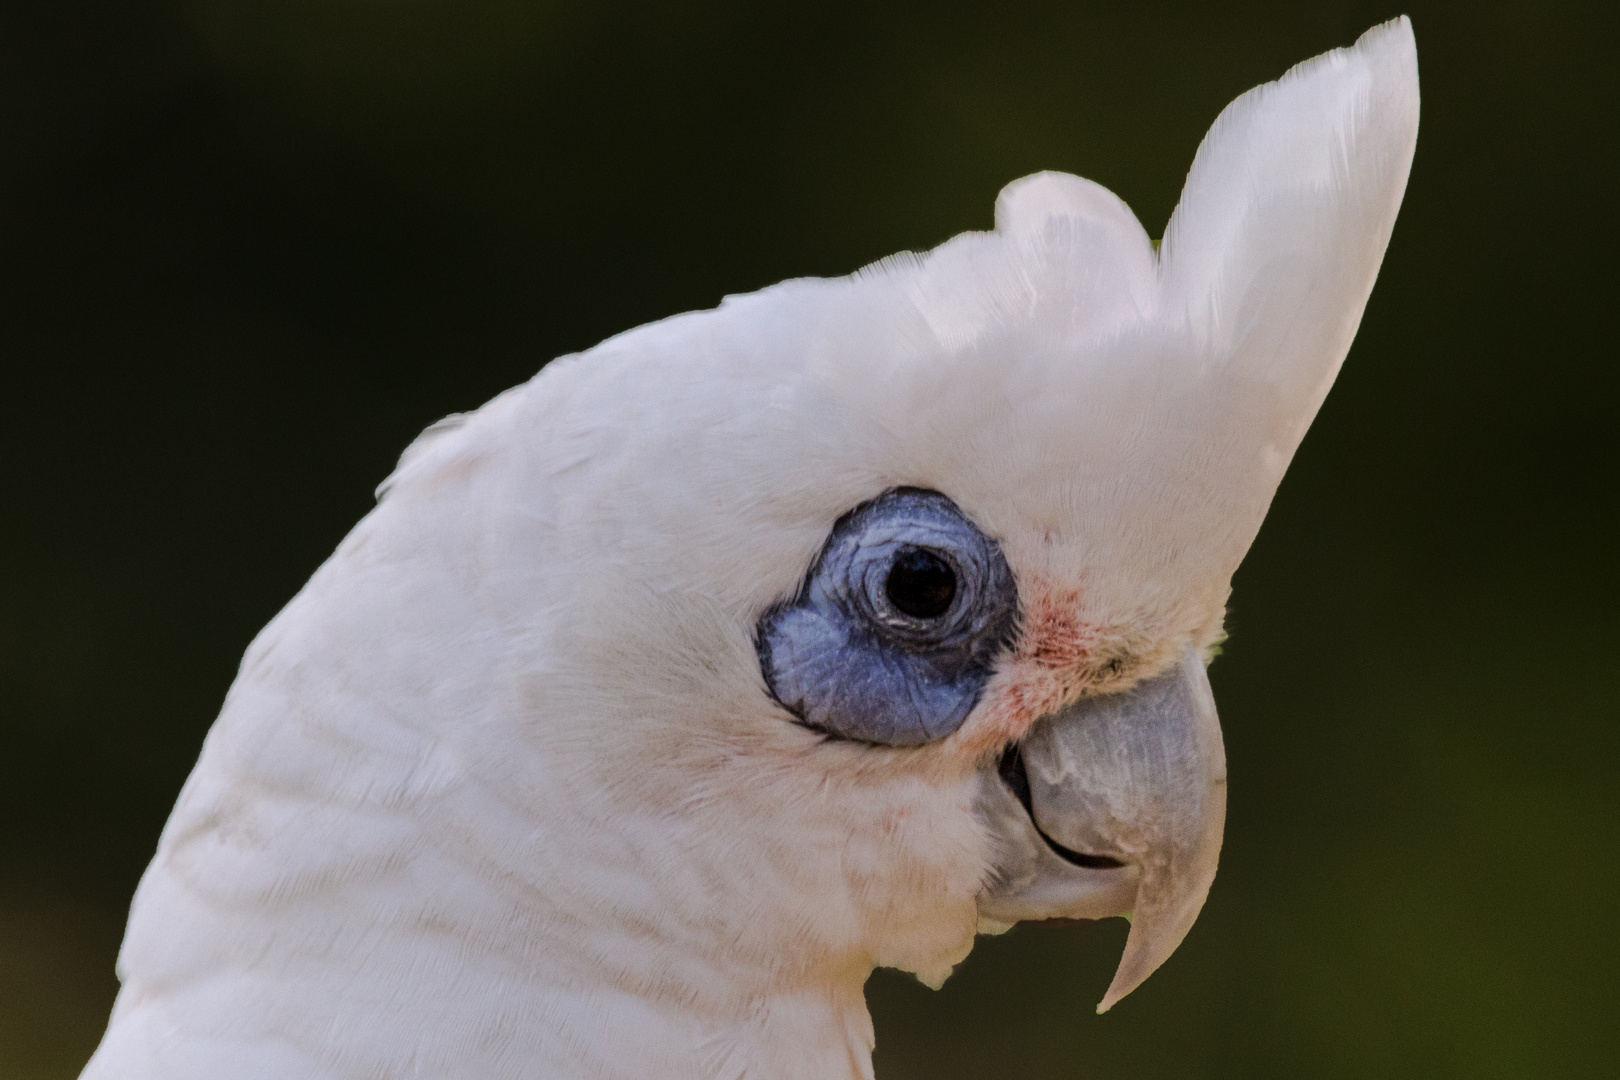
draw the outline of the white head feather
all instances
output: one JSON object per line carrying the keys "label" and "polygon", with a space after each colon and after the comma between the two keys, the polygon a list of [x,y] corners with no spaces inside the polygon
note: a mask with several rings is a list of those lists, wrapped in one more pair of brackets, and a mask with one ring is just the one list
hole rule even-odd
{"label": "white head feather", "polygon": [[[971,947],[987,855],[971,797],[977,768],[1046,709],[1150,675],[1218,636],[1230,579],[1349,346],[1391,232],[1419,122],[1415,48],[1404,18],[1245,95],[1224,111],[1201,147],[1160,252],[1122,202],[1097,184],[1055,173],[1026,177],[1001,193],[994,232],[962,235],[923,257],[898,256],[841,280],[797,280],[620,335],[422,437],[407,453],[378,506],[254,643],[138,893],[120,966],[124,988],[90,1078],[866,1076],[872,1035],[860,993],[873,965],[893,965],[939,980]],[[829,741],[790,722],[764,691],[752,630],[762,610],[793,590],[838,516],[896,484],[942,490],[1001,544],[1027,604],[1025,648],[1003,666],[962,730],[934,745],[900,750]]]}

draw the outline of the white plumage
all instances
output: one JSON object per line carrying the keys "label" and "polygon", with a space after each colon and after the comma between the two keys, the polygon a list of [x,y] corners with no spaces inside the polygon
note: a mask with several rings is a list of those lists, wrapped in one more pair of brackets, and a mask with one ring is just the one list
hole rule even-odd
{"label": "white plumage", "polygon": [[[1076,177],[1044,172],[1009,185],[998,200],[995,232],[962,235],[924,256],[899,255],[842,280],[797,280],[631,331],[559,362],[474,413],[437,424],[407,451],[376,507],[252,645],[137,894],[119,967],[124,990],[85,1080],[432,1078],[869,1077],[873,1036],[861,986],[879,964],[940,981],[970,950],[998,858],[977,794],[1000,751],[1078,699],[1119,694],[1219,639],[1229,580],[1349,346],[1395,221],[1419,122],[1416,53],[1404,18],[1245,95],[1224,111],[1200,149],[1160,252],[1115,195]],[[889,747],[831,738],[798,724],[766,691],[755,641],[760,614],[798,588],[835,523],[852,508],[896,486],[943,492],[998,546],[1017,579],[1023,627],[959,731],[919,747]],[[1143,978],[1186,932],[1181,923],[1139,948]],[[1185,892],[1190,925],[1209,879]]]}

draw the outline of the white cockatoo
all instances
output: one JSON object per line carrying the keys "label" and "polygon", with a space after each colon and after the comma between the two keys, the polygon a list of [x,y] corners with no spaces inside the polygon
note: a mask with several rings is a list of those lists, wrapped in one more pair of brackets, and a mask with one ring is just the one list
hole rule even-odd
{"label": "white cockatoo", "polygon": [[1229,582],[1352,341],[1401,203],[1420,116],[1415,45],[1403,18],[1244,95],[1221,114],[1198,153],[1161,248],[1108,190],[1073,176],[1044,172],[1009,184],[996,203],[995,227],[834,280],[799,279],[637,329],[555,363],[477,411],[436,424],[408,449],[373,510],[252,644],[136,895],[120,960],[121,996],[84,1080],[870,1078],[874,1037],[862,987],[875,965],[901,968],[937,985],[985,933],[1027,918],[1133,916],[1106,1008],[1152,972],[1188,933],[1214,876],[1224,821],[1226,762],[1204,664],[1221,635]]}

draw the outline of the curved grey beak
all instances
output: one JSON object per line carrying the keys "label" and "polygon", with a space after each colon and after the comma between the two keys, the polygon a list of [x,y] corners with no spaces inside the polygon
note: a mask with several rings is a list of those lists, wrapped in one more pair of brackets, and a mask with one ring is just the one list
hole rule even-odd
{"label": "curved grey beak", "polygon": [[1120,965],[1097,1011],[1104,1012],[1154,972],[1184,939],[1201,909],[1215,874],[1224,829],[1226,784],[1224,748],[1213,697],[1202,662],[1189,645],[1174,668],[1123,693],[1085,699],[1037,722],[1020,748],[1009,751],[999,770],[982,775],[978,807],[995,840],[995,873],[978,900],[981,917],[992,925],[1032,919],[1130,917],[1131,927]]}

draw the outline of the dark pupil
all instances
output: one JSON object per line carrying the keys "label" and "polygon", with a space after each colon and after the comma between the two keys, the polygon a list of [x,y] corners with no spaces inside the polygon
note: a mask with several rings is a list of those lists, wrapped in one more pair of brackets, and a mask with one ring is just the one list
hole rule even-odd
{"label": "dark pupil", "polygon": [[907,615],[921,619],[937,618],[948,611],[956,592],[956,580],[954,572],[946,562],[931,552],[920,549],[908,549],[897,555],[889,570],[885,585],[886,595],[895,608]]}

